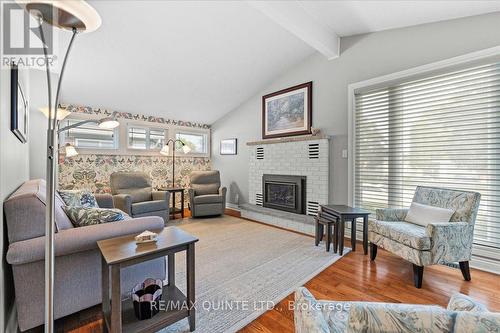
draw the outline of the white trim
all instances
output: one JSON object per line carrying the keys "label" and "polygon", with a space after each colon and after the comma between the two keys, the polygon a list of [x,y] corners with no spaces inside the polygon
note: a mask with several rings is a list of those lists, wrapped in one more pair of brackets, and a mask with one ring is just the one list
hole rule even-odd
{"label": "white trim", "polygon": [[[354,202],[355,176],[355,139],[356,135],[355,126],[355,116],[356,112],[355,105],[355,93],[362,89],[372,88],[383,84],[386,86],[397,81],[405,79],[410,79],[415,76],[432,74],[434,72],[451,68],[455,66],[462,66],[473,63],[477,61],[483,61],[489,58],[500,56],[500,46],[494,47],[470,53],[444,60],[416,67],[363,81],[354,83],[348,85],[348,185],[348,204],[352,206]],[[490,258],[492,251],[475,245],[473,249],[473,257],[471,261],[471,267],[495,273],[500,273],[500,255],[496,262]]]}
{"label": "white trim", "polygon": [[230,203],[231,202],[226,202],[226,208],[236,211],[241,212],[241,210],[238,204]]}

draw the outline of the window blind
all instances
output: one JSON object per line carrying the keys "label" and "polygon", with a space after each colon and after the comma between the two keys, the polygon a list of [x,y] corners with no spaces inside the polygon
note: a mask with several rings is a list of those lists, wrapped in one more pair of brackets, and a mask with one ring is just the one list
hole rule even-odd
{"label": "window blind", "polygon": [[500,244],[500,63],[492,63],[396,84],[373,90],[355,93],[355,132],[354,205],[371,210],[389,207],[409,207],[417,184],[476,191],[482,195],[474,233],[474,244],[496,254],[497,260]]}

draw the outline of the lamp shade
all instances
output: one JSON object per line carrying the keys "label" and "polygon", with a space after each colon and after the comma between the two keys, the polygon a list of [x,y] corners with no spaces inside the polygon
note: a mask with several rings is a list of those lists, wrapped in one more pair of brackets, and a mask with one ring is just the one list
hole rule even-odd
{"label": "lamp shade", "polygon": [[188,145],[184,144],[182,147],[182,149],[184,153],[184,154],[188,154],[191,150],[191,149]]}
{"label": "lamp shade", "polygon": [[67,158],[70,158],[78,155],[78,153],[74,146],[68,143],[65,146],[65,153]]}
{"label": "lamp shade", "polygon": [[98,126],[103,129],[113,129],[119,126],[120,124],[116,119],[109,117],[108,118],[104,118],[99,120]]}
{"label": "lamp shade", "polygon": [[[67,111],[66,109],[58,108],[57,113],[57,120],[62,120],[68,116],[71,112]],[[45,108],[40,108],[39,111],[41,111],[48,119],[49,115],[49,108],[47,107],[43,107]],[[52,116],[51,118],[53,118]]]}
{"label": "lamp shade", "polygon": [[160,154],[166,156],[168,156],[169,152],[169,147],[167,143],[166,145],[164,145],[160,151]]}
{"label": "lamp shade", "polygon": [[43,18],[43,20],[49,24],[62,29],[71,30],[74,28],[81,32],[91,32],[97,30],[100,26],[102,22],[101,18],[97,11],[84,0],[73,0],[69,1],[51,0],[16,0],[17,3],[25,7],[28,12],[34,16],[41,14]]}

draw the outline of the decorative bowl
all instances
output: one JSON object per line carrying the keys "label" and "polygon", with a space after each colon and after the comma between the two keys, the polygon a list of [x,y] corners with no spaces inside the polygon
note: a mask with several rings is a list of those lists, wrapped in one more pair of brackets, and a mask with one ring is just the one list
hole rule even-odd
{"label": "decorative bowl", "polygon": [[[142,283],[137,284],[132,290],[132,297],[134,308],[135,316],[140,320],[150,319],[159,312],[159,306],[158,302],[161,301],[163,284],[162,280],[158,279],[148,278]],[[153,306],[153,302],[155,302],[155,306]]]}

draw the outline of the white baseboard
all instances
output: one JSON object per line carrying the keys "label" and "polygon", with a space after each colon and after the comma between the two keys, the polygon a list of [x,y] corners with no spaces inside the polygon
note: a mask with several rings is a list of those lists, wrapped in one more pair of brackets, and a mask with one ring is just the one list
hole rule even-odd
{"label": "white baseboard", "polygon": [[239,205],[232,203],[226,203],[226,208],[231,209],[237,211],[241,211],[239,207]]}

